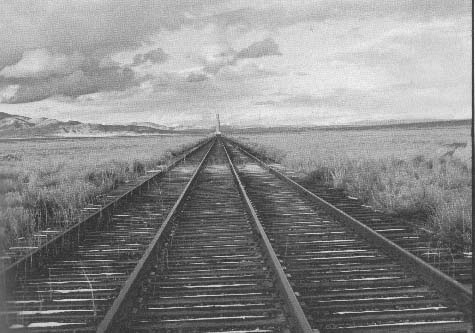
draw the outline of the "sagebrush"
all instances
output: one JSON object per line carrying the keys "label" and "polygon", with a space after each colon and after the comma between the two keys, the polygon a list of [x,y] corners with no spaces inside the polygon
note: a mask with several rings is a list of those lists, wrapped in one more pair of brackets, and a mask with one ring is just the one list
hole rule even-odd
{"label": "sagebrush", "polygon": [[325,183],[329,186],[345,190],[350,195],[356,197],[375,208],[417,224],[430,232],[441,245],[449,246],[455,251],[471,251],[472,239],[472,177],[470,128],[465,126],[448,128],[380,130],[320,131],[302,133],[274,134],[241,136],[236,139],[248,144],[262,155],[268,155],[290,168],[301,172],[306,181]]}
{"label": "sagebrush", "polygon": [[121,184],[135,179],[149,169],[153,169],[159,164],[163,164],[201,138],[192,136],[165,136],[163,137],[148,137],[51,140],[6,140],[1,143],[0,158],[0,250],[4,250],[21,237],[27,237],[37,230],[50,228],[61,229],[75,222],[80,209],[93,201],[98,196],[107,192]]}

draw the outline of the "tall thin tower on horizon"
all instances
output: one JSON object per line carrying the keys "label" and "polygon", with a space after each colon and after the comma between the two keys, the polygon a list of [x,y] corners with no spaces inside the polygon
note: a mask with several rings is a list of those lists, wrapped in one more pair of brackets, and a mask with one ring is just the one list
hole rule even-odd
{"label": "tall thin tower on horizon", "polygon": [[220,126],[220,122],[219,113],[217,113],[216,116],[216,129],[215,134],[217,135],[221,135]]}

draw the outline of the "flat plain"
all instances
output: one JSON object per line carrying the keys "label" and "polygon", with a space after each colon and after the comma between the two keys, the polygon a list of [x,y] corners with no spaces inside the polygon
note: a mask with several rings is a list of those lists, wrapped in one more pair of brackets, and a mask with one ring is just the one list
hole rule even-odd
{"label": "flat plain", "polygon": [[[418,224],[433,233],[436,239],[458,251],[470,252],[472,240],[472,179],[470,126],[457,125],[416,128],[387,128],[352,130],[314,130],[310,131],[236,135],[234,137],[266,155],[278,160],[287,167],[300,172],[307,181],[323,183],[329,186],[343,189],[349,195],[357,197],[375,208]],[[73,222],[78,211],[96,197],[123,183],[134,179],[146,170],[155,168],[157,164],[163,163],[187,145],[197,141],[203,136],[164,136],[7,140],[0,140],[0,250],[14,244],[18,237],[28,236],[36,230],[51,227],[65,227]]]}
{"label": "flat plain", "polygon": [[472,150],[469,124],[456,126],[412,127],[404,127],[351,130],[317,130],[305,132],[275,133],[239,135],[233,136],[262,154],[272,157],[287,167],[300,172],[307,181],[323,183],[329,186],[342,189],[349,195],[358,198],[377,209],[417,224],[432,233],[437,241],[457,251],[471,252],[472,236],[472,171],[471,160]]}
{"label": "flat plain", "polygon": [[93,201],[96,196],[104,193],[121,184],[134,179],[149,169],[155,168],[157,164],[165,163],[186,146],[200,140],[202,136],[174,136],[156,136],[55,139],[0,139],[0,252],[15,243],[18,238],[27,236],[39,229],[66,227],[73,222],[80,208]]}

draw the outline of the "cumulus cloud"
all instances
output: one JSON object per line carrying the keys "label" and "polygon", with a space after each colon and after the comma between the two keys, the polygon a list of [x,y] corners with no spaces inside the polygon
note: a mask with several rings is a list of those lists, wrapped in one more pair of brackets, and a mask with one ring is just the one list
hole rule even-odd
{"label": "cumulus cloud", "polygon": [[63,75],[72,73],[83,63],[84,57],[80,54],[76,53],[68,56],[62,53],[57,53],[53,54],[45,49],[37,49],[25,51],[20,61],[13,65],[7,66],[0,71],[0,76],[8,78],[22,78],[33,77],[35,78],[46,77],[54,75]]}
{"label": "cumulus cloud", "polygon": [[154,64],[158,64],[166,62],[168,60],[169,56],[168,54],[164,52],[161,48],[158,48],[143,54],[138,54],[134,56],[133,61],[133,65],[137,65],[142,64],[148,61],[149,61]]}
{"label": "cumulus cloud", "polygon": [[[239,61],[246,59],[267,57],[268,56],[279,56],[283,54],[279,51],[279,45],[271,38],[266,38],[266,39],[252,43],[251,45],[238,51],[230,47],[222,47],[219,45],[214,45],[206,49],[205,53],[199,57],[199,61],[203,64],[203,71],[212,74],[216,74],[224,69],[226,69],[227,74],[237,73],[238,69],[243,69],[246,71],[259,72],[257,71],[265,72],[257,65],[247,64],[244,66],[236,66]],[[228,68],[231,66],[235,66],[233,69]]]}
{"label": "cumulus cloud", "polygon": [[133,70],[127,67],[122,67],[109,60],[85,58],[76,54],[69,56],[61,53],[53,54],[43,49],[27,51],[18,63],[4,68],[0,73],[0,84],[7,86],[2,92],[1,103],[23,103],[35,101],[58,95],[73,97],[102,91],[121,90],[140,84],[141,80],[137,78]]}
{"label": "cumulus cloud", "polygon": [[236,56],[235,58],[236,51],[231,48],[227,47],[223,49],[220,45],[213,45],[207,47],[204,51],[198,58],[199,62],[203,63],[203,71],[208,73],[215,74],[222,68],[226,66],[234,64],[236,61]]}
{"label": "cumulus cloud", "polygon": [[0,103],[6,103],[13,99],[15,96],[15,95],[19,88],[19,85],[9,85],[5,87],[4,86],[1,90],[0,88]]}
{"label": "cumulus cloud", "polygon": [[254,43],[238,52],[236,55],[236,59],[243,58],[258,58],[267,56],[278,55],[283,55],[279,50],[278,44],[271,38],[266,38],[266,39]]}
{"label": "cumulus cloud", "polygon": [[[252,1],[182,0],[76,0],[62,1],[40,0],[15,0],[2,3],[0,13],[0,103],[21,103],[46,99],[42,102],[20,105],[0,105],[3,110],[17,110],[21,113],[42,112],[44,116],[52,116],[46,111],[37,109],[37,105],[55,105],[57,115],[71,116],[70,110],[79,110],[77,116],[105,119],[107,113],[169,114],[170,120],[185,112],[199,116],[211,109],[219,109],[251,120],[257,109],[262,113],[267,109],[294,119],[295,111],[311,114],[317,109],[328,109],[330,117],[338,117],[338,111],[353,109],[358,116],[368,108],[374,115],[404,113],[450,115],[469,115],[470,106],[470,49],[471,3],[467,0],[458,1],[435,0],[430,1],[408,0],[386,2],[342,0],[297,1],[283,0]],[[268,107],[249,107],[254,103]],[[118,103],[117,96],[127,96]],[[161,64],[156,67],[142,64]]]}
{"label": "cumulus cloud", "polygon": [[136,79],[132,70],[127,68],[121,69],[113,69],[109,68],[99,72],[93,73],[87,73],[81,70],[76,71],[66,76],[58,77],[53,77],[43,80],[27,84],[21,85],[9,99],[3,101],[6,103],[22,103],[40,100],[53,96],[60,95],[72,97],[76,97],[87,94],[95,93],[101,91],[124,90],[128,88],[139,84],[139,80]]}
{"label": "cumulus cloud", "polygon": [[[78,96],[82,94],[103,90],[123,89],[137,84],[137,79],[131,69],[108,63],[114,53],[131,50],[148,43],[153,35],[163,30],[172,30],[180,28],[187,19],[185,13],[189,11],[199,13],[205,9],[206,5],[212,4],[213,0],[205,1],[201,4],[191,0],[139,0],[131,2],[126,0],[74,0],[65,2],[44,0],[19,0],[2,3],[0,13],[0,87],[19,86],[15,91],[10,89],[7,97],[3,96],[2,101],[19,103],[37,100],[55,95]],[[146,62],[161,63],[167,60],[168,55],[159,48],[138,56],[134,60],[135,65]]]}
{"label": "cumulus cloud", "polygon": [[[35,101],[58,95],[73,97],[104,91],[122,90],[138,85],[147,78],[138,79],[133,69],[115,63],[110,60],[109,54],[112,50],[136,46],[132,37],[128,32],[122,32],[115,37],[110,34],[111,40],[105,40],[93,50],[87,45],[78,40],[78,44],[71,48],[65,47],[70,44],[60,37],[52,43],[54,47],[41,47],[33,49],[25,49],[15,62],[3,67],[0,71],[0,85],[5,86],[19,86],[14,91],[10,89],[8,96],[2,98],[3,103],[21,103]],[[225,68],[231,66],[221,74],[221,79],[235,79],[241,77],[259,77],[268,76],[272,74],[256,65],[248,64],[244,66],[236,66],[238,62],[249,59],[281,55],[278,44],[270,37],[260,41],[255,42],[240,50],[236,50],[230,47],[224,49],[220,46],[210,49],[200,57],[202,68],[197,72],[188,73],[182,79],[189,83],[205,81]],[[144,53],[136,54],[133,59],[132,66],[136,66],[146,63],[158,64],[168,61],[169,56],[162,48],[157,48]],[[144,41],[147,34],[160,27],[151,25],[142,31],[136,31],[136,35]],[[88,26],[84,30],[85,35],[98,32]],[[100,33],[103,39],[110,32],[104,27],[105,31]],[[66,28],[70,33],[74,33],[74,26]],[[59,10],[56,6],[52,5],[52,11]],[[90,23],[94,25],[95,16]],[[81,10],[77,15],[81,19]],[[95,38],[89,41],[94,44]],[[152,73],[154,77],[160,73]]]}

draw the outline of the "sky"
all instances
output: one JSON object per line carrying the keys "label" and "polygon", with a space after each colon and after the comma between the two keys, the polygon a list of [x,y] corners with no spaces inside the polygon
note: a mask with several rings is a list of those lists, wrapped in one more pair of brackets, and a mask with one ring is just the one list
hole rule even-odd
{"label": "sky", "polygon": [[414,119],[458,119],[471,117],[471,2],[439,0],[218,0],[1,0],[0,5],[0,111],[32,117],[41,117],[97,123],[153,122],[173,126],[206,126],[213,122],[215,113],[219,113],[223,123],[237,126],[310,125],[325,125],[372,121]]}

